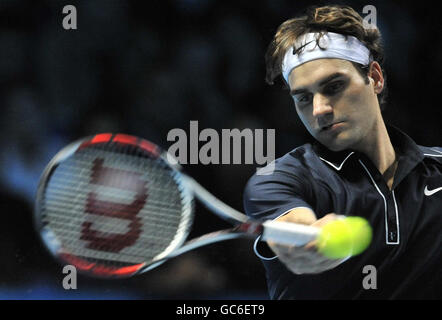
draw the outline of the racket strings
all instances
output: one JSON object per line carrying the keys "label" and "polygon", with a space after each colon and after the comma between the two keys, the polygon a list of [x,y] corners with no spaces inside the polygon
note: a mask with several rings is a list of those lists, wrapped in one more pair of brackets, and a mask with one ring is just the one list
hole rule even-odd
{"label": "racket strings", "polygon": [[[149,262],[158,255],[181,244],[187,235],[192,220],[191,211],[191,197],[183,193],[184,188],[180,188],[179,175],[163,162],[146,156],[145,152],[132,147],[104,148],[93,147],[80,150],[58,165],[53,172],[45,190],[42,221],[60,242],[64,251],[86,259],[108,265]],[[96,170],[101,164],[101,173]]]}

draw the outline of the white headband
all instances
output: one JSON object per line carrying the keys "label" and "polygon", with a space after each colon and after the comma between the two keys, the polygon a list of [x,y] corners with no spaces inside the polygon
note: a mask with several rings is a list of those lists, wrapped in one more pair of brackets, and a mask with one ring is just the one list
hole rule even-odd
{"label": "white headband", "polygon": [[[319,42],[320,48],[317,44],[317,38],[320,33],[308,33],[298,38],[295,42],[294,46],[288,49],[284,57],[282,64],[282,73],[284,78],[288,83],[288,77],[291,71],[298,66],[309,61],[324,58],[336,58],[350,61],[362,64],[363,65],[368,65],[370,61],[370,52],[366,46],[353,36],[346,36],[345,35],[329,32],[322,36]],[[293,54],[293,51],[305,45],[299,54]]]}

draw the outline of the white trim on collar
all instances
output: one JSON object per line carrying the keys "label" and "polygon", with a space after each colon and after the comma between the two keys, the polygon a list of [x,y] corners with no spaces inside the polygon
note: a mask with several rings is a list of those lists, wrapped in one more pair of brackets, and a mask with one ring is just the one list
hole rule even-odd
{"label": "white trim on collar", "polygon": [[331,162],[321,157],[319,157],[320,159],[328,164],[338,171],[340,171],[342,168],[344,164],[351,155],[355,153],[353,152],[351,152],[351,153],[347,155],[347,156],[342,162],[339,166],[337,166]]}
{"label": "white trim on collar", "polygon": [[424,153],[424,156],[438,157],[442,157],[442,152],[435,149],[431,148],[431,150],[436,152],[441,154],[430,154]]}

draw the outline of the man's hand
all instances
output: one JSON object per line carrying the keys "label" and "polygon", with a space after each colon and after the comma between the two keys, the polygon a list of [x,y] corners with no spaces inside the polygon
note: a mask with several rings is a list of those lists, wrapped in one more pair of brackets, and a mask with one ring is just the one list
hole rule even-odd
{"label": "man's hand", "polygon": [[[279,259],[285,264],[287,268],[296,274],[316,274],[334,268],[346,260],[347,259],[342,259],[332,260],[325,257],[317,252],[315,240],[302,247],[290,246],[278,244],[269,241],[268,243],[271,249],[277,254]],[[289,222],[314,226],[319,228],[332,221],[338,219],[338,215],[331,213],[318,220],[313,212],[307,208],[296,208],[285,215],[277,219],[279,221]]]}

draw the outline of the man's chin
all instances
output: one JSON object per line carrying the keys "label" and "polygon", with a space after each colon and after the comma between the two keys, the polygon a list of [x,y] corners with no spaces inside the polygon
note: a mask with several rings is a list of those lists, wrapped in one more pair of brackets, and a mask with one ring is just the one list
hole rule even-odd
{"label": "man's chin", "polygon": [[348,149],[348,148],[340,146],[330,145],[326,145],[326,147],[330,150],[334,152],[338,152]]}
{"label": "man's chin", "polygon": [[349,139],[345,139],[344,137],[337,137],[333,139],[328,141],[320,141],[321,143],[322,144],[330,150],[334,152],[338,152],[350,149],[353,144],[352,143]]}

